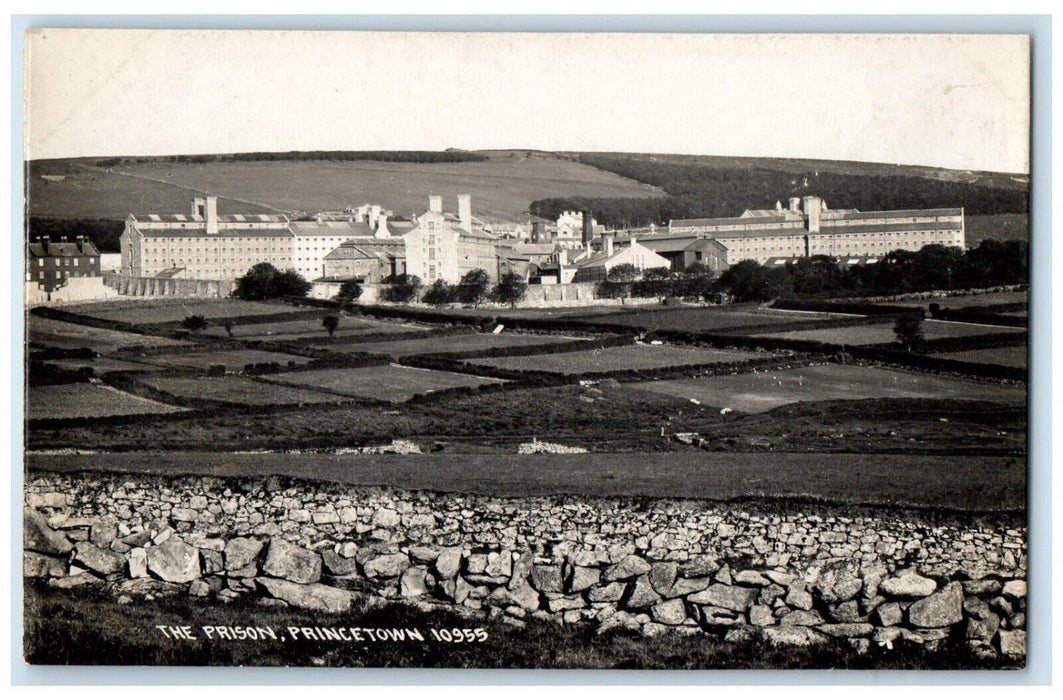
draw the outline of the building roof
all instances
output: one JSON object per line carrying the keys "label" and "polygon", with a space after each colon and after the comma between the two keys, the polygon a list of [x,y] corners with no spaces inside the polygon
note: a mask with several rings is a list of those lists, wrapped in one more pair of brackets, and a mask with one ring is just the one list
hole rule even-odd
{"label": "building roof", "polygon": [[345,235],[351,237],[373,236],[374,230],[367,223],[355,221],[298,221],[289,223],[289,228],[298,236],[332,236]]}
{"label": "building roof", "polygon": [[[219,214],[216,219],[220,223],[288,223],[288,217],[282,214],[239,214],[227,215]],[[136,221],[151,223],[157,222],[172,223],[204,223],[203,216],[188,214],[138,214],[130,213],[129,217]]]}
{"label": "building roof", "polygon": [[28,245],[29,256],[38,258],[49,257],[71,257],[98,256],[99,252],[92,242],[86,239],[80,242],[70,242],[36,241]]}
{"label": "building roof", "polygon": [[552,243],[514,243],[511,247],[515,254],[520,255],[550,255],[555,252],[556,246]]}
{"label": "building roof", "polygon": [[224,238],[293,238],[294,234],[287,226],[249,229],[221,229],[217,234],[208,234],[204,227],[173,229],[142,229],[135,225],[130,226],[146,238],[209,238],[213,239]]}
{"label": "building roof", "polygon": [[186,269],[185,267],[173,267],[162,271],[154,275],[155,278],[170,279],[175,277]]}
{"label": "building roof", "polygon": [[822,226],[819,235],[826,234],[835,234],[889,232],[913,232],[947,230],[961,231],[963,226],[958,222],[926,222],[924,223],[875,224],[841,225]]}

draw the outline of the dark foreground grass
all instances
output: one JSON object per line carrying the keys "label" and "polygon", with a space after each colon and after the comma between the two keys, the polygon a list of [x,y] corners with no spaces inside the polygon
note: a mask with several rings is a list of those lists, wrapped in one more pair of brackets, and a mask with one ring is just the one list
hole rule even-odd
{"label": "dark foreground grass", "polygon": [[[564,626],[530,619],[524,628],[467,619],[446,611],[423,612],[401,605],[338,616],[266,607],[240,602],[224,606],[199,603],[183,595],[119,605],[103,590],[62,591],[28,583],[25,590],[24,654],[28,663],[39,665],[276,666],[585,669],[1014,669],[1012,661],[977,659],[957,640],[934,652],[902,643],[889,650],[873,647],[865,656],[838,642],[818,649],[775,648],[760,642],[728,643],[707,635],[683,636],[671,632],[648,640],[631,632],[613,631],[597,636],[591,624]],[[360,642],[292,640],[288,627],[331,627],[418,630],[425,640]],[[202,626],[247,626],[275,629],[278,639],[231,641],[207,639]],[[483,629],[486,640],[460,643],[436,641],[430,630]],[[191,627],[195,640],[167,639],[155,625]]]}
{"label": "dark foreground grass", "polygon": [[758,501],[924,508],[943,511],[980,512],[1023,511],[1026,503],[1026,466],[1024,457],[1000,456],[881,455],[793,453],[722,453],[696,450],[672,453],[602,453],[519,456],[486,454],[380,455],[298,454],[225,454],[194,452],[141,452],[102,454],[27,454],[26,464],[31,471],[128,473],[164,476],[267,477],[274,475],[359,486],[375,486],[504,497],[567,495],[602,497],[684,498],[717,501]]}

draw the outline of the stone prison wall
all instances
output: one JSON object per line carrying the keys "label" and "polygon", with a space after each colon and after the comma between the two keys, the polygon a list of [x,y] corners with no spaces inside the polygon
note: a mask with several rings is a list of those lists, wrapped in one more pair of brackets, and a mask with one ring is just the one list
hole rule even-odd
{"label": "stone prison wall", "polygon": [[714,635],[731,641],[758,638],[776,644],[815,645],[838,639],[861,651],[903,640],[933,647],[960,639],[979,654],[1025,658],[1026,528],[1021,515],[953,516],[826,506],[763,507],[690,501],[555,497],[504,498],[306,483],[278,478],[159,477],[38,472],[26,474],[24,574],[61,587],[100,584],[120,602],[167,594],[189,595],[222,603],[248,596],[265,605],[290,606],[331,613],[401,602],[425,609],[446,608],[469,617],[523,626],[528,618],[595,625],[599,632],[622,627],[649,637],[667,632]]}

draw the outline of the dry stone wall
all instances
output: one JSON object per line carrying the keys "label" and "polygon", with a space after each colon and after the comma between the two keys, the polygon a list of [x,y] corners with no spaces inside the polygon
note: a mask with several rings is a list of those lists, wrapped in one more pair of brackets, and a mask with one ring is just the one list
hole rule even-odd
{"label": "dry stone wall", "polygon": [[404,602],[424,608],[446,608],[470,616],[522,626],[528,618],[595,625],[600,632],[622,627],[651,637],[669,631],[737,639],[759,637],[777,644],[817,644],[841,638],[859,650],[904,641],[933,646],[960,638],[979,654],[1025,657],[1026,528],[1018,516],[942,516],[851,508],[758,508],[691,501],[544,497],[513,499],[302,483],[279,479],[163,478],[43,473],[26,475],[24,576],[44,578],[53,586],[103,585],[124,603],[141,596],[178,593],[225,602],[250,595],[262,603],[341,614],[359,606]]}

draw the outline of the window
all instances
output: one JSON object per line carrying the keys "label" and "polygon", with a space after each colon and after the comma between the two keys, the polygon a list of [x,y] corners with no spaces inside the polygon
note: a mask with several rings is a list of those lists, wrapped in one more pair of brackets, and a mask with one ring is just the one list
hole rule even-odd
{"label": "window", "polygon": [[43,258],[39,258],[38,261],[38,265],[39,267],[43,267],[45,262]]}

